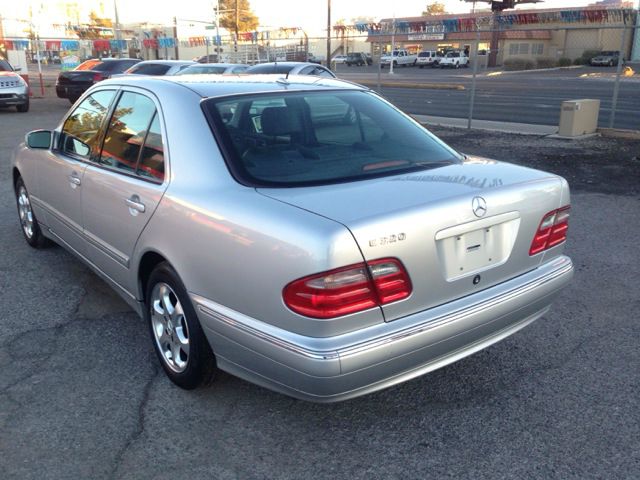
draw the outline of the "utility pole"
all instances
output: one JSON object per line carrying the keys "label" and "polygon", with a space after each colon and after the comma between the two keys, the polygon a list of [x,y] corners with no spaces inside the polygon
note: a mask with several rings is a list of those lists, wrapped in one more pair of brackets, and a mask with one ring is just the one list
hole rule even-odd
{"label": "utility pole", "polygon": [[640,60],[640,0],[638,2],[636,17],[635,28],[635,34],[632,27],[633,42],[632,47],[631,56],[630,60],[635,62]]}
{"label": "utility pole", "polygon": [[328,68],[330,68],[331,60],[331,0],[327,0],[327,28],[326,51],[326,64]]}

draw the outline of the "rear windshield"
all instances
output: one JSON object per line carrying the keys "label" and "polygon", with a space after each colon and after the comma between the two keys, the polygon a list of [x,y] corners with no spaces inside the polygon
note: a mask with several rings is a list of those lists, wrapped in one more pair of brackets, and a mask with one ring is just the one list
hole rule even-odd
{"label": "rear windshield", "polygon": [[226,71],[227,67],[223,66],[191,66],[177,73],[177,75],[204,74],[222,74]]}
{"label": "rear windshield", "polygon": [[105,61],[91,68],[92,70],[99,71],[123,72],[138,62],[134,60],[122,61],[124,60],[114,60],[110,61]]}
{"label": "rear windshield", "polygon": [[0,71],[13,71],[9,63],[3,60],[0,60]]}
{"label": "rear windshield", "polygon": [[254,186],[285,187],[337,183],[422,170],[462,161],[460,156],[425,130],[370,91],[291,92],[247,95],[206,100],[203,105],[232,174],[243,184]]}
{"label": "rear windshield", "polygon": [[293,66],[285,64],[263,64],[261,65],[256,65],[251,67],[246,71],[249,73],[260,73],[265,74],[272,73],[281,74],[285,74],[292,70]]}
{"label": "rear windshield", "polygon": [[170,65],[160,64],[150,64],[138,65],[140,64],[132,66],[128,72],[129,73],[143,75],[164,75],[171,67]]}

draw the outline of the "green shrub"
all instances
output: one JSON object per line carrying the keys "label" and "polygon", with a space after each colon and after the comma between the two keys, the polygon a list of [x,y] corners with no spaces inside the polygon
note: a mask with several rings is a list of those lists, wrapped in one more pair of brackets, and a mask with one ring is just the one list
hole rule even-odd
{"label": "green shrub", "polygon": [[529,70],[534,68],[534,63],[532,60],[525,58],[507,58],[503,63],[505,70],[509,71],[524,70]]}
{"label": "green shrub", "polygon": [[551,68],[556,67],[558,63],[555,59],[549,58],[539,58],[537,59],[536,60],[536,66],[538,69]]}
{"label": "green shrub", "polygon": [[558,66],[563,67],[569,66],[572,65],[572,60],[569,58],[563,57],[558,60]]}
{"label": "green shrub", "polygon": [[583,60],[582,64],[589,64],[590,59],[596,56],[600,53],[600,50],[585,50],[582,54],[580,58]]}
{"label": "green shrub", "polygon": [[584,65],[588,63],[588,61],[586,61],[581,57],[577,57],[579,58],[574,59],[573,64],[576,65]]}

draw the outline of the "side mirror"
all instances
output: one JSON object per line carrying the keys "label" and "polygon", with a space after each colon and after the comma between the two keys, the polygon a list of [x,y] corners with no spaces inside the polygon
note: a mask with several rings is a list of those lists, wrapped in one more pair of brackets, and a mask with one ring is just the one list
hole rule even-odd
{"label": "side mirror", "polygon": [[29,148],[34,149],[48,149],[51,147],[52,137],[52,131],[48,130],[34,130],[36,131],[29,132],[26,136],[26,143]]}
{"label": "side mirror", "polygon": [[16,72],[18,72],[22,70],[22,68],[20,67],[15,67],[14,70]]}

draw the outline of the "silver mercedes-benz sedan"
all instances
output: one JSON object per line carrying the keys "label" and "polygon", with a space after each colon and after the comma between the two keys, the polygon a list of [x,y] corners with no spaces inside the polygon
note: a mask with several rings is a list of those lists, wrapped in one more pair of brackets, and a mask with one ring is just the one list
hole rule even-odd
{"label": "silver mercedes-benz sedan", "polygon": [[544,315],[573,274],[572,262],[563,252],[567,234],[570,202],[567,181],[553,174],[456,152],[370,90],[347,82],[307,76],[198,76],[116,78],[95,85],[75,104],[54,131],[32,131],[15,152],[11,166],[22,232],[31,247],[44,247],[52,240],[74,253],[107,282],[146,320],[160,362],[173,383],[188,389],[210,382],[218,368],[263,386],[305,400],[328,402],[347,399],[403,382],[463,358],[510,335]]}

